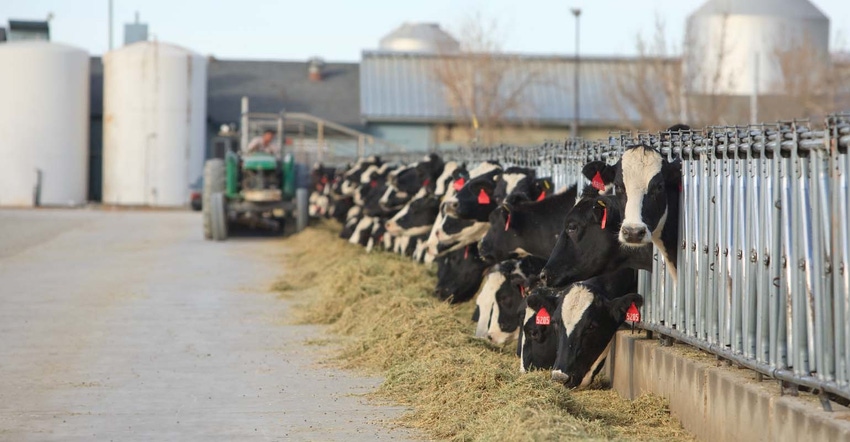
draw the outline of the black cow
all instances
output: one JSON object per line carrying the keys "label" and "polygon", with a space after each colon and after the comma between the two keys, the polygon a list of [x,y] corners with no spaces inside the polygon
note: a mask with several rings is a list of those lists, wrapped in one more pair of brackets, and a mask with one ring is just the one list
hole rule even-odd
{"label": "black cow", "polygon": [[622,221],[622,201],[616,196],[598,195],[582,199],[569,211],[564,222],[562,231],[545,267],[540,275],[541,280],[551,287],[562,287],[574,282],[584,280],[597,275],[609,273],[622,268],[630,268],[651,270],[651,250],[647,248],[627,248],[620,245],[617,237]]}
{"label": "black cow", "polygon": [[511,195],[502,206],[493,211],[489,218],[490,222],[489,230],[481,242],[481,253],[486,260],[497,261],[529,255],[533,255],[544,259],[548,258],[563,227],[563,223],[569,210],[575,205],[576,195],[576,187],[572,186],[565,192],[551,196],[540,201],[529,201],[520,195]]}
{"label": "black cow", "polygon": [[476,333],[476,337],[489,339],[493,343],[501,345],[517,336],[520,323],[516,313],[523,298],[525,281],[531,275],[539,273],[546,261],[533,257],[527,257],[520,260],[508,260],[500,262],[489,269],[485,276],[476,298],[476,309],[478,313]]}
{"label": "black cow", "polygon": [[558,336],[558,349],[552,372],[552,379],[570,388],[583,387],[589,385],[602,366],[607,354],[609,345],[615,333],[624,322],[628,310],[632,304],[640,308],[644,299],[639,295],[631,292],[635,289],[637,280],[636,270],[624,269],[607,275],[603,275],[572,285],[560,298],[559,304],[552,317]]}
{"label": "black cow", "polygon": [[560,299],[554,290],[545,288],[537,288],[522,302],[517,312],[517,319],[522,324],[517,344],[517,355],[520,361],[520,372],[525,372],[536,369],[551,369],[555,362],[557,353],[558,337],[551,316],[557,308]]}
{"label": "black cow", "polygon": [[620,243],[628,247],[645,247],[655,243],[668,265],[668,271],[675,280],[677,276],[677,249],[679,222],[679,208],[682,178],[681,161],[669,161],[659,152],[646,145],[640,144],[627,149],[622,156],[615,181],[615,192],[621,199],[624,209],[624,217],[619,234]]}
{"label": "black cow", "polygon": [[482,281],[484,272],[488,265],[481,260],[476,244],[471,244],[466,247],[441,256],[436,259],[438,269],[437,274],[438,280],[435,290],[436,296],[442,300],[448,300],[452,303],[466,302],[474,296]]}

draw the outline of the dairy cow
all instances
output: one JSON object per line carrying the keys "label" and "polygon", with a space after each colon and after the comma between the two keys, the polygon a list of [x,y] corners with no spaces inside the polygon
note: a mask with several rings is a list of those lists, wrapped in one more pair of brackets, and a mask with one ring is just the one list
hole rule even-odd
{"label": "dairy cow", "polygon": [[437,284],[435,288],[435,295],[442,300],[448,300],[452,303],[466,302],[474,296],[482,281],[484,272],[489,266],[481,260],[478,252],[477,245],[473,243],[461,249],[446,254],[437,258]]}
{"label": "dairy cow", "polygon": [[525,372],[537,369],[551,369],[554,364],[557,353],[558,337],[554,325],[551,320],[551,316],[557,308],[559,300],[557,292],[551,289],[541,287],[532,290],[530,295],[522,302],[516,313],[521,326],[517,344],[517,355],[520,361],[520,372]]}
{"label": "dairy cow", "polygon": [[610,343],[615,333],[624,322],[628,310],[634,304],[637,309],[642,305],[643,299],[640,295],[631,292],[635,289],[637,280],[636,271],[629,269],[623,269],[611,274],[599,276],[571,285],[559,299],[558,307],[552,316],[558,338],[557,352],[551,375],[553,380],[561,383],[570,388],[583,387],[589,385],[600,370],[607,355]]}
{"label": "dairy cow", "polygon": [[499,344],[503,344],[517,336],[520,322],[516,314],[518,307],[522,301],[524,292],[524,284],[528,276],[539,273],[546,261],[532,256],[518,260],[514,259],[501,262],[488,269],[476,298],[477,324],[475,336]]}

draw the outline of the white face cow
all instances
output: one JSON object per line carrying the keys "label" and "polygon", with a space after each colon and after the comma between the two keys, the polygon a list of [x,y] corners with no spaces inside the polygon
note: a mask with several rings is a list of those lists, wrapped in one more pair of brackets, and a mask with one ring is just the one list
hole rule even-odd
{"label": "white face cow", "polygon": [[616,192],[624,207],[624,218],[619,233],[619,242],[628,247],[644,247],[654,243],[666,260],[672,277],[676,279],[676,244],[678,240],[679,206],[681,179],[681,161],[669,162],[657,151],[645,145],[632,146],[623,154],[615,182]]}

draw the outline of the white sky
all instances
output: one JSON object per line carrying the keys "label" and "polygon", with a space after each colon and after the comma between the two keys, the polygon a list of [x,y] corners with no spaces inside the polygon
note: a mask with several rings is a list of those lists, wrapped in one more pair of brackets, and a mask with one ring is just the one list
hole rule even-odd
{"label": "white sky", "polygon": [[[375,49],[380,38],[405,21],[438,22],[450,31],[470,15],[478,13],[500,22],[505,48],[510,51],[549,54],[572,54],[574,45],[574,20],[569,11],[570,7],[581,6],[581,53],[592,55],[614,55],[635,53],[635,35],[652,33],[656,15],[664,20],[670,40],[681,41],[686,17],[702,4],[702,0],[427,0],[297,0],[293,1],[249,0],[230,1],[216,0],[114,0],[115,33],[113,42],[119,47],[123,39],[123,24],[132,21],[135,11],[139,11],[143,22],[149,23],[150,33],[159,39],[222,58],[303,60],[315,55],[331,61],[358,61],[362,49]],[[8,19],[44,19],[50,11],[54,14],[51,30],[53,40],[85,48],[93,54],[102,54],[108,47],[107,0],[0,0],[0,26],[6,26]],[[831,19],[831,34],[840,47],[847,48],[845,37],[850,30],[850,0],[813,0],[815,4]]]}

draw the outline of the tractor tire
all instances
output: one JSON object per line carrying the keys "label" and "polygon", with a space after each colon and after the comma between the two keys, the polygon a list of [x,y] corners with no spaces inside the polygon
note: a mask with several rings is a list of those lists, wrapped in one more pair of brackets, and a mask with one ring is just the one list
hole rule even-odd
{"label": "tractor tire", "polygon": [[211,196],[216,193],[224,193],[226,184],[225,179],[225,162],[221,159],[211,159],[206,161],[204,169],[202,199],[203,223],[204,237],[207,239],[213,239],[211,203]]}
{"label": "tractor tire", "polygon": [[227,201],[223,192],[218,192],[211,195],[210,200],[210,223],[212,240],[223,241],[227,239],[228,233],[228,227],[226,207]]}

